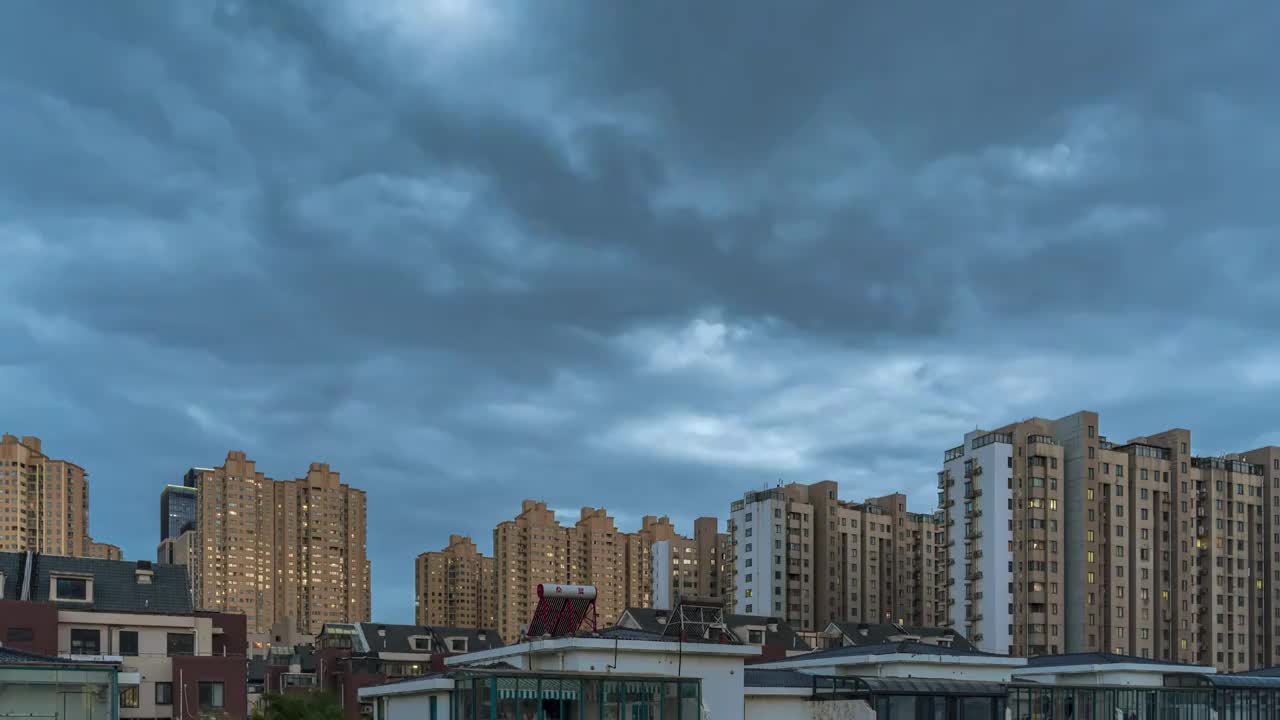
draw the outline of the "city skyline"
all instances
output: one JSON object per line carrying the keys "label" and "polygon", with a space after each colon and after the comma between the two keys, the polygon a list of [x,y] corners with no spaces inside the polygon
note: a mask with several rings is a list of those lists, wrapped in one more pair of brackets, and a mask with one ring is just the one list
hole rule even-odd
{"label": "city skyline", "polygon": [[1198,454],[1280,445],[1280,379],[1273,358],[1280,207],[1273,199],[1280,112],[1271,63],[1279,5],[1242,16],[1185,0],[1149,7],[1095,3],[947,5],[820,3],[730,13],[713,3],[334,2],[85,3],[70,15],[56,3],[10,3],[0,27],[0,145],[0,430],[43,438],[49,450],[90,472],[91,537],[135,559],[154,558],[160,489],[240,448],[276,478],[323,461],[367,493],[375,618],[411,622],[414,556],[464,533],[488,554],[492,525],[530,496],[561,510],[603,506],[629,531],[647,514],[666,514],[686,534],[697,515],[725,516],[745,490],[832,478],[853,502],[897,489],[921,512],[934,502],[939,453],[976,427],[1093,408],[1121,440],[1160,427],[1193,427]]}

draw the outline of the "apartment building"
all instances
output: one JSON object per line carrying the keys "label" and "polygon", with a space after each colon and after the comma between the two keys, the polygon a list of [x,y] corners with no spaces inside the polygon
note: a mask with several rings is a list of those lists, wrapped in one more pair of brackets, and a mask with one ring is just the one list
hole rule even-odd
{"label": "apartment building", "polygon": [[[370,604],[370,567],[366,551],[366,493],[341,482],[340,475],[324,463],[311,463],[305,478],[278,482],[267,476],[241,451],[230,451],[221,467],[191,469],[184,480],[194,487],[198,501],[190,557],[195,597],[201,607],[245,613],[250,633],[256,637],[271,636],[273,627],[283,622],[302,635],[315,635],[325,623],[368,620]],[[165,540],[158,549],[158,557],[179,561],[182,543]]]}
{"label": "apartment building", "polygon": [[293,619],[300,634],[315,635],[325,624],[369,619],[371,605],[370,564],[367,558],[366,541],[367,500],[365,492],[341,482],[340,474],[325,463],[311,463],[305,478],[274,482],[276,593],[275,606],[277,620]]}
{"label": "apartment building", "polygon": [[[74,660],[116,664],[118,668],[118,717],[191,719],[207,717],[245,718],[247,712],[245,623],[241,615],[194,610],[183,568],[87,558],[42,555],[27,553],[0,553],[0,634],[6,647]],[[75,709],[68,704],[65,709],[77,717]]]}
{"label": "apartment building", "polygon": [[106,543],[98,543],[93,541],[92,537],[87,537],[86,542],[86,549],[83,556],[102,559],[115,560],[124,560],[122,549],[118,546]]}
{"label": "apartment building", "polygon": [[604,508],[582,508],[574,525],[567,528],[559,524],[554,513],[543,502],[524,500],[519,516],[496,525],[494,532],[494,564],[497,629],[504,639],[514,641],[520,637],[522,627],[528,623],[537,604],[536,586],[541,583],[561,583],[596,586],[597,590],[596,609],[601,626],[615,623],[628,606],[650,606],[653,601],[653,536],[676,536],[662,527],[670,525],[669,520],[649,518],[650,532],[621,532]]}
{"label": "apartment building", "polygon": [[75,463],[50,457],[44,453],[40,438],[32,436],[17,437],[6,433],[0,436],[0,551],[30,551],[67,556],[84,556],[89,550],[89,503],[87,475],[84,469]]}
{"label": "apartment building", "polygon": [[191,565],[194,552],[195,530],[191,529],[174,538],[165,539],[157,546],[157,562],[160,564]]}
{"label": "apartment building", "polygon": [[693,538],[680,535],[667,517],[645,516],[637,536],[648,547],[651,560],[651,592],[628,606],[670,609],[675,607],[677,596],[694,597],[705,599],[722,599],[726,586],[723,579],[725,540],[727,535],[718,531],[718,520],[713,517],[702,517],[695,520]]}
{"label": "apartment building", "polygon": [[421,553],[416,560],[416,621],[418,625],[443,626],[465,628],[495,628],[497,607],[495,568],[494,558],[480,554],[469,536],[451,535],[447,546],[441,551]]}
{"label": "apartment building", "polygon": [[[1228,673],[1280,663],[1280,644],[1274,643],[1280,594],[1280,450],[1271,447],[1217,457],[1194,456],[1190,430],[1176,428],[1115,444],[1101,434],[1098,413],[1083,411],[1057,420],[1031,419],[996,431],[969,433],[963,445],[946,452],[939,484],[948,530],[946,588],[950,612],[946,621],[981,647],[1031,655],[1047,652],[1109,652],[1190,664],[1211,664]],[[991,587],[1010,587],[1010,598],[991,598]],[[1006,491],[1000,491],[1000,463],[1004,462]],[[1003,628],[1009,632],[1008,648],[1003,638],[990,639]],[[1037,521],[1043,521],[1046,535],[1035,534]],[[990,577],[997,572],[997,582],[976,582]],[[1011,515],[999,515],[1001,504]]]}
{"label": "apartment building", "polygon": [[948,588],[947,611],[943,620],[982,650],[1026,656],[1058,653],[1066,646],[1065,580],[1064,461],[1063,449],[1053,437],[1053,422],[1035,418],[991,431],[977,430],[965,435],[963,444],[946,451],[938,482],[944,520],[943,581]]}
{"label": "apartment building", "polygon": [[934,516],[908,512],[904,495],[893,495],[857,503],[840,500],[837,482],[825,481],[809,485],[795,484],[749,493],[731,505],[732,589],[729,596],[735,612],[775,614],[805,632],[819,631],[832,622],[893,622],[927,626],[937,621],[936,570],[939,522]]}

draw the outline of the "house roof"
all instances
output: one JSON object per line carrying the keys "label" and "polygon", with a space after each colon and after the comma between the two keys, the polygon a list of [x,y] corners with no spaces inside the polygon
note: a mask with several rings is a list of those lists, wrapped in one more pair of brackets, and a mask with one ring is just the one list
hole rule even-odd
{"label": "house roof", "polygon": [[[746,627],[762,627],[765,633],[764,644],[771,647],[780,647],[787,650],[808,651],[812,649],[794,630],[786,621],[775,617],[726,613],[724,617],[726,626],[736,633]],[[645,632],[651,637],[623,637],[623,639],[658,639],[666,628],[666,621],[670,616],[671,610],[648,608],[627,608],[618,629]],[[630,628],[621,624],[625,622],[628,617],[638,627]]]}
{"label": "house roof", "polygon": [[[92,602],[52,601],[57,608],[130,613],[190,614],[193,610],[185,565],[153,565],[150,585],[137,582],[138,562],[79,557],[31,554],[32,569],[30,601],[50,602],[51,575],[62,573],[91,577],[93,581]],[[23,553],[0,553],[0,573],[4,573],[4,599],[20,599],[27,555]]]}
{"label": "house roof", "polygon": [[1137,664],[1170,666],[1179,664],[1171,661],[1110,653],[1097,652],[1055,655],[1045,655],[1029,658],[1027,663],[1029,668],[1044,667],[1057,667],[1080,666],[1110,664]]}
{"label": "house roof", "polygon": [[837,627],[849,643],[860,646],[881,644],[899,641],[905,636],[924,638],[949,638],[952,647],[964,650],[977,650],[975,646],[961,634],[950,628],[926,626],[903,625],[888,623],[831,623]]}
{"label": "house roof", "polygon": [[433,647],[448,648],[447,640],[451,638],[465,638],[467,642],[467,651],[472,652],[502,647],[505,644],[495,629],[460,628],[437,626],[403,625],[376,623],[359,623],[355,625],[364,647],[357,649],[362,652],[424,653],[424,651],[414,648],[410,638],[418,636],[431,636]]}
{"label": "house roof", "polygon": [[[0,666],[7,665],[62,665],[81,666],[94,664],[64,658],[40,655],[7,647],[0,646]],[[100,665],[109,666],[104,664]]]}
{"label": "house roof", "polygon": [[791,658],[793,660],[810,660],[830,658],[853,657],[870,655],[913,654],[964,657],[987,657],[1004,658],[1009,656],[998,654],[908,641],[904,642],[847,646],[809,653]]}

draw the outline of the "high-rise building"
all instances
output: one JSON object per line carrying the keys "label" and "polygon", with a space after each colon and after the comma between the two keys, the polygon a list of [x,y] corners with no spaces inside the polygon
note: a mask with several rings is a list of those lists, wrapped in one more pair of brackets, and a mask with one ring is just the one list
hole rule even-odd
{"label": "high-rise building", "polygon": [[190,469],[184,479],[184,485],[168,485],[162,492],[160,498],[160,541],[175,538],[188,530],[194,529],[198,507],[198,498],[195,486],[196,479],[200,474],[209,470],[204,468]]}
{"label": "high-rise building", "polygon": [[[528,623],[537,604],[536,586],[541,583],[559,583],[591,585],[597,588],[596,608],[599,624],[615,623],[627,607],[649,607],[653,602],[653,532],[628,533],[619,530],[604,508],[581,508],[577,522],[571,527],[561,526],[545,503],[525,499],[519,516],[496,525],[494,532],[494,562],[497,628],[504,639],[513,642],[519,638],[522,626]],[[646,524],[670,526],[667,519],[646,518]],[[666,529],[658,533],[665,537]]]}
{"label": "high-rise building", "polygon": [[1280,617],[1280,448],[1271,447],[1213,458],[1193,455],[1190,430],[1173,429],[1115,444],[1101,434],[1098,413],[1082,411],[1055,421],[1034,418],[992,431],[966,434],[964,445],[947,451],[938,481],[947,524],[947,571],[942,574],[948,598],[948,623],[982,648],[1024,654],[1103,651],[1192,664],[1211,664],[1223,671],[1238,671],[1280,663],[1280,644],[1273,642]]}
{"label": "high-rise building", "polygon": [[1053,437],[1053,422],[1033,419],[988,432],[979,430],[966,434],[962,445],[945,452],[943,470],[939,475],[940,497],[945,519],[944,581],[949,590],[947,617],[943,620],[983,650],[1022,655],[1054,654],[1066,648],[1064,594],[1067,590],[1065,573],[1064,468],[1063,448]]}
{"label": "high-rise building", "polygon": [[304,479],[274,482],[275,513],[276,619],[282,621],[292,618],[299,633],[317,635],[324,624],[370,620],[371,607],[370,570],[366,546],[366,493],[341,482],[340,474],[325,463],[311,463]]}
{"label": "high-rise building", "polygon": [[513,642],[519,638],[522,626],[527,625],[537,604],[536,585],[546,582],[570,582],[569,561],[569,541],[565,529],[556,522],[555,513],[542,502],[523,500],[521,513],[513,519],[498,524],[494,531],[494,550],[497,602],[497,628],[504,641]]}
{"label": "high-rise building", "polygon": [[[276,623],[286,623],[301,634],[316,635],[324,623],[368,621],[370,610],[370,568],[366,552],[366,494],[341,482],[339,474],[322,463],[312,463],[304,479],[276,482],[261,472],[241,451],[231,451],[221,467],[196,470],[187,477],[197,491],[198,502],[192,547],[192,575],[197,602],[205,608],[245,613],[250,634],[266,635]],[[157,552],[175,554],[173,542],[167,549],[163,541]]]}
{"label": "high-rise building", "polygon": [[667,517],[644,516],[640,530],[634,535],[648,548],[651,560],[650,583],[651,591],[637,601],[630,603],[631,607],[653,607],[666,610],[674,607],[678,596],[706,599],[718,599],[723,597],[722,571],[724,564],[720,556],[725,535],[718,532],[718,520],[712,516],[695,519],[693,538],[680,535]]}
{"label": "high-rise building", "polygon": [[192,480],[199,499],[191,566],[195,601],[198,607],[245,614],[249,634],[266,634],[276,618],[276,545],[273,481],[256,468],[256,464],[240,451],[230,451],[222,466],[201,470]]}
{"label": "high-rise building", "polygon": [[194,547],[195,530],[191,529],[174,538],[169,538],[161,541],[157,548],[157,563],[162,564],[192,565]]}
{"label": "high-rise building", "polygon": [[86,551],[84,554],[86,557],[110,560],[124,560],[122,549],[118,546],[111,544],[94,542],[90,536],[86,543]]}
{"label": "high-rise building", "polygon": [[930,626],[937,621],[936,586],[936,560],[939,520],[931,516],[907,511],[904,495],[893,495],[858,503],[839,500],[836,482],[825,481],[809,485],[795,484],[749,493],[731,505],[732,590],[730,596],[735,613],[778,615],[800,629],[817,632],[831,622],[888,622]]}
{"label": "high-rise building", "polygon": [[0,438],[0,551],[33,551],[51,555],[84,556],[90,551],[87,472],[75,463],[50,457],[43,452],[40,438],[31,436],[19,437],[5,433]]}
{"label": "high-rise building", "polygon": [[451,535],[447,547],[441,551],[421,553],[416,559],[416,623],[420,625],[492,629],[496,627],[497,596],[494,558],[480,554],[469,536]]}

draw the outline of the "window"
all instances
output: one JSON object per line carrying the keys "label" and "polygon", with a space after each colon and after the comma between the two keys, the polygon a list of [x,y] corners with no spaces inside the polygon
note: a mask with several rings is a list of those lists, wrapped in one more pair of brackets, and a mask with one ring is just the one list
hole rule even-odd
{"label": "window", "polygon": [[155,705],[172,705],[172,682],[157,682],[155,685]]}
{"label": "window", "polygon": [[78,655],[100,655],[100,648],[101,636],[99,630],[83,629],[72,629],[70,632],[71,654]]}
{"label": "window", "polygon": [[1115,465],[1115,473],[1117,477],[1124,477],[1124,466],[1119,464]]}
{"label": "window", "polygon": [[761,630],[753,630],[748,630],[748,643],[755,645],[762,645],[764,642],[764,632]]}
{"label": "window", "polygon": [[126,656],[138,656],[138,631],[127,631],[123,630],[119,632],[119,654]]}
{"label": "window", "polygon": [[223,698],[224,686],[222,682],[204,681],[198,682],[198,704],[201,709],[207,709],[220,708],[224,707]]}
{"label": "window", "polygon": [[467,638],[450,638],[449,641],[450,650],[453,652],[467,652]]}
{"label": "window", "polygon": [[33,628],[29,627],[9,627],[6,632],[5,641],[10,643],[15,642],[30,642],[34,641],[34,635]]}
{"label": "window", "polygon": [[167,633],[167,653],[169,656],[186,655],[193,655],[195,650],[194,645],[195,636],[193,634],[181,633]]}
{"label": "window", "polygon": [[140,705],[139,687],[137,685],[121,687],[119,691],[119,708],[138,708]]}
{"label": "window", "polygon": [[54,577],[54,594],[51,599],[59,601],[77,601],[86,602],[91,601],[90,580],[86,578],[70,577]]}

